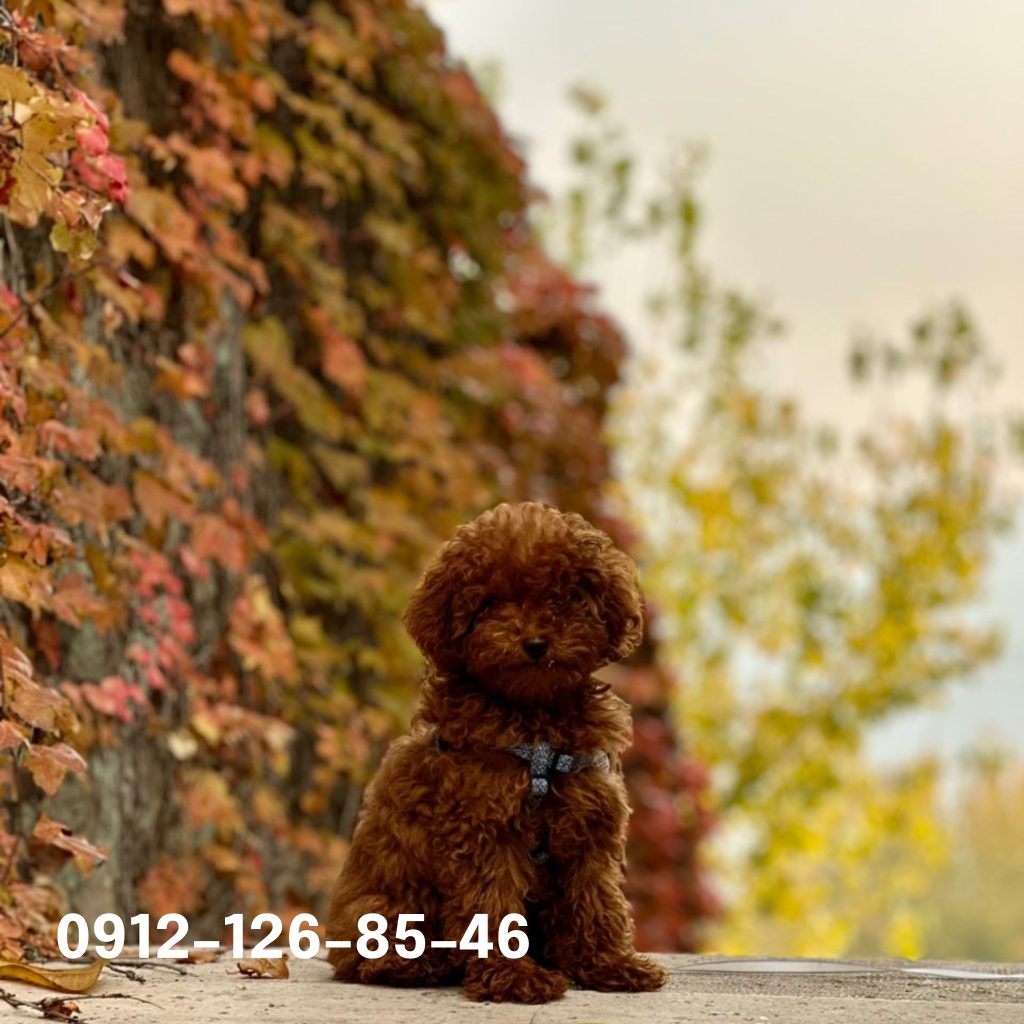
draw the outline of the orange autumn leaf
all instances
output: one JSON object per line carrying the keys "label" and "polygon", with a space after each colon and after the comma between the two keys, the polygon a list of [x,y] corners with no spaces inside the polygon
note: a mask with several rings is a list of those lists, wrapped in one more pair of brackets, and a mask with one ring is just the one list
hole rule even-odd
{"label": "orange autumn leaf", "polygon": [[233,572],[243,572],[248,560],[248,544],[244,533],[226,520],[224,516],[205,513],[197,516],[193,524],[191,551],[198,559],[214,562]]}
{"label": "orange autumn leaf", "polygon": [[187,955],[183,958],[183,962],[191,964],[202,964],[215,962],[221,958],[222,951],[210,949],[196,949],[193,947],[187,951]]}
{"label": "orange autumn leaf", "polygon": [[91,473],[82,471],[74,475],[73,485],[59,487],[54,491],[52,500],[54,509],[68,526],[86,525],[102,536],[106,536],[112,525],[130,518],[133,513],[130,493],[123,486],[106,484]]}
{"label": "orange autumn leaf", "polygon": [[50,604],[57,618],[69,625],[77,627],[88,621],[104,633],[119,623],[123,617],[123,609],[120,603],[96,592],[82,573],[74,572],[65,575],[57,582]]}
{"label": "orange autumn leaf", "polygon": [[0,635],[0,667],[7,683],[17,685],[24,685],[30,682],[32,678],[32,665],[30,660],[24,652],[11,640],[7,636]]}
{"label": "orange autumn leaf", "polygon": [[329,379],[357,398],[361,398],[365,389],[367,372],[365,360],[358,346],[349,338],[332,331],[322,339],[322,364],[324,375]]}
{"label": "orange autumn leaf", "polygon": [[9,720],[0,720],[0,750],[13,748],[17,748],[28,742],[27,738],[19,727]]}
{"label": "orange autumn leaf", "polygon": [[305,318],[320,340],[322,372],[326,378],[357,399],[361,399],[365,390],[367,375],[366,360],[358,345],[338,327],[324,308],[314,308],[305,310]]}
{"label": "orange autumn leaf", "polygon": [[201,905],[205,876],[204,868],[193,858],[181,859],[164,856],[145,873],[138,887],[141,906],[156,918],[171,913],[190,914]]}
{"label": "orange autumn leaf", "polygon": [[235,602],[230,615],[228,641],[240,658],[244,667],[257,673],[267,681],[278,679],[290,683],[296,682],[298,677],[294,646],[281,613],[274,603],[263,579],[253,574],[246,579],[244,591]]}
{"label": "orange autumn leaf", "polygon": [[267,958],[243,959],[238,962],[238,973],[251,978],[266,978],[282,980],[289,978],[289,971],[287,963],[287,954],[283,954],[280,958]]}
{"label": "orange autumn leaf", "polygon": [[162,480],[147,472],[137,470],[133,475],[133,491],[136,502],[147,522],[159,529],[169,521],[190,522],[194,515],[194,509],[190,500],[183,496]]}
{"label": "orange autumn leaf", "polygon": [[84,777],[87,766],[81,755],[66,743],[58,743],[48,746],[33,744],[26,759],[26,766],[37,785],[49,795],[54,795],[69,771]]}
{"label": "orange autumn leaf", "polygon": [[161,371],[154,383],[154,388],[168,390],[181,399],[205,397],[209,392],[209,384],[205,374],[196,369],[160,356],[156,362]]}
{"label": "orange autumn leaf", "polygon": [[43,845],[52,847],[72,855],[80,866],[89,868],[96,863],[106,859],[108,854],[105,850],[90,843],[44,813],[40,817],[31,835],[31,839]]}
{"label": "orange autumn leaf", "polygon": [[18,686],[10,703],[10,711],[26,724],[51,732],[73,732],[77,725],[77,719],[67,699],[55,690],[41,685],[28,679]]}

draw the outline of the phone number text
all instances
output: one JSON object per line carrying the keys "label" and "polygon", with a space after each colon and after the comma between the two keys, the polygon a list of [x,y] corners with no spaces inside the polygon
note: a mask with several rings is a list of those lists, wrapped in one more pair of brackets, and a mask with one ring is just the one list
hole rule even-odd
{"label": "phone number text", "polygon": [[[361,957],[371,960],[383,958],[392,948],[399,957],[416,959],[429,949],[456,949],[475,952],[478,957],[486,957],[496,949],[501,956],[514,960],[525,956],[529,947],[525,916],[515,913],[504,916],[499,923],[495,942],[491,940],[487,914],[475,914],[459,939],[429,939],[416,925],[426,920],[422,913],[399,914],[392,934],[388,934],[389,922],[382,914],[368,913],[358,919],[358,938],[322,941],[315,915],[302,912],[291,919],[287,932],[280,917],[271,913],[257,914],[247,925],[241,912],[225,918],[226,941],[198,939],[186,946],[189,924],[185,916],[175,913],[164,914],[155,921],[158,934],[171,933],[159,944],[154,943],[151,914],[135,914],[127,923],[115,913],[100,914],[91,925],[81,914],[69,913],[59,921],[57,940],[61,955],[74,961],[91,952],[104,959],[114,959],[124,953],[129,925],[138,931],[138,959],[186,959],[192,950],[230,951],[232,958],[256,957],[279,958],[286,952],[297,959],[313,959],[324,949],[355,949]],[[252,947],[246,947],[246,937],[267,930]]]}

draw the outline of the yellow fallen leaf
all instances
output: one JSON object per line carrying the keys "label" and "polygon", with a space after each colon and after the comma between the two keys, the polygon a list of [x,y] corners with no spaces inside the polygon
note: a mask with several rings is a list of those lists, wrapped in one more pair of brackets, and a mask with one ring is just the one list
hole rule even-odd
{"label": "yellow fallen leaf", "polygon": [[287,954],[279,959],[264,958],[239,960],[238,969],[241,974],[251,977],[260,978],[286,979],[290,976],[287,964]]}
{"label": "yellow fallen leaf", "polygon": [[18,981],[59,991],[79,994],[87,992],[94,986],[106,962],[102,960],[97,960],[88,965],[65,968],[48,968],[14,961],[0,960],[0,979]]}

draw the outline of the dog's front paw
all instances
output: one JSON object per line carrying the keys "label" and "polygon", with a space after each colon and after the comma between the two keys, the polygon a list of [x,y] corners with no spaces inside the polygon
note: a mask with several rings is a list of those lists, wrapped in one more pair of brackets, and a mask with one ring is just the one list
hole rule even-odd
{"label": "dog's front paw", "polygon": [[474,1001],[513,1002],[536,1004],[548,1002],[560,998],[569,987],[569,979],[559,972],[547,969],[527,958],[513,960],[492,958],[474,960],[467,966],[464,987],[466,995]]}
{"label": "dog's front paw", "polygon": [[645,992],[659,990],[667,980],[667,972],[648,957],[633,954],[625,957],[599,961],[569,971],[573,981],[582,988],[606,992]]}

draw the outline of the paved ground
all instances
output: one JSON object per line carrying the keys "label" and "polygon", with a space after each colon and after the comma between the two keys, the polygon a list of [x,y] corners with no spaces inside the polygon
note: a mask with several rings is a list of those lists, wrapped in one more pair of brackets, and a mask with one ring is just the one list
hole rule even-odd
{"label": "paved ground", "polygon": [[[106,971],[90,997],[74,997],[87,1024],[215,1024],[238,1021],[247,1024],[403,1024],[454,1024],[497,1021],[512,1024],[765,1024],[942,1024],[982,1022],[1024,1024],[1024,981],[941,980],[897,973],[898,964],[872,962],[840,975],[812,973],[777,975],[700,972],[716,962],[711,958],[673,956],[660,958],[671,970],[671,980],[664,991],[648,995],[608,995],[574,991],[558,1002],[540,1007],[476,1004],[468,1002],[458,990],[398,990],[346,985],[333,982],[325,962],[290,962],[291,976],[288,980],[250,979],[234,974],[231,960],[188,967],[182,975],[168,968],[150,966],[134,972],[141,981]],[[44,998],[52,993],[4,980],[0,988],[25,1000]],[[42,1019],[39,1014],[26,1008],[12,1009],[0,1001],[0,1019],[16,1022]],[[1024,966],[942,965],[1023,973]],[[117,992],[138,998],[106,998]]]}

